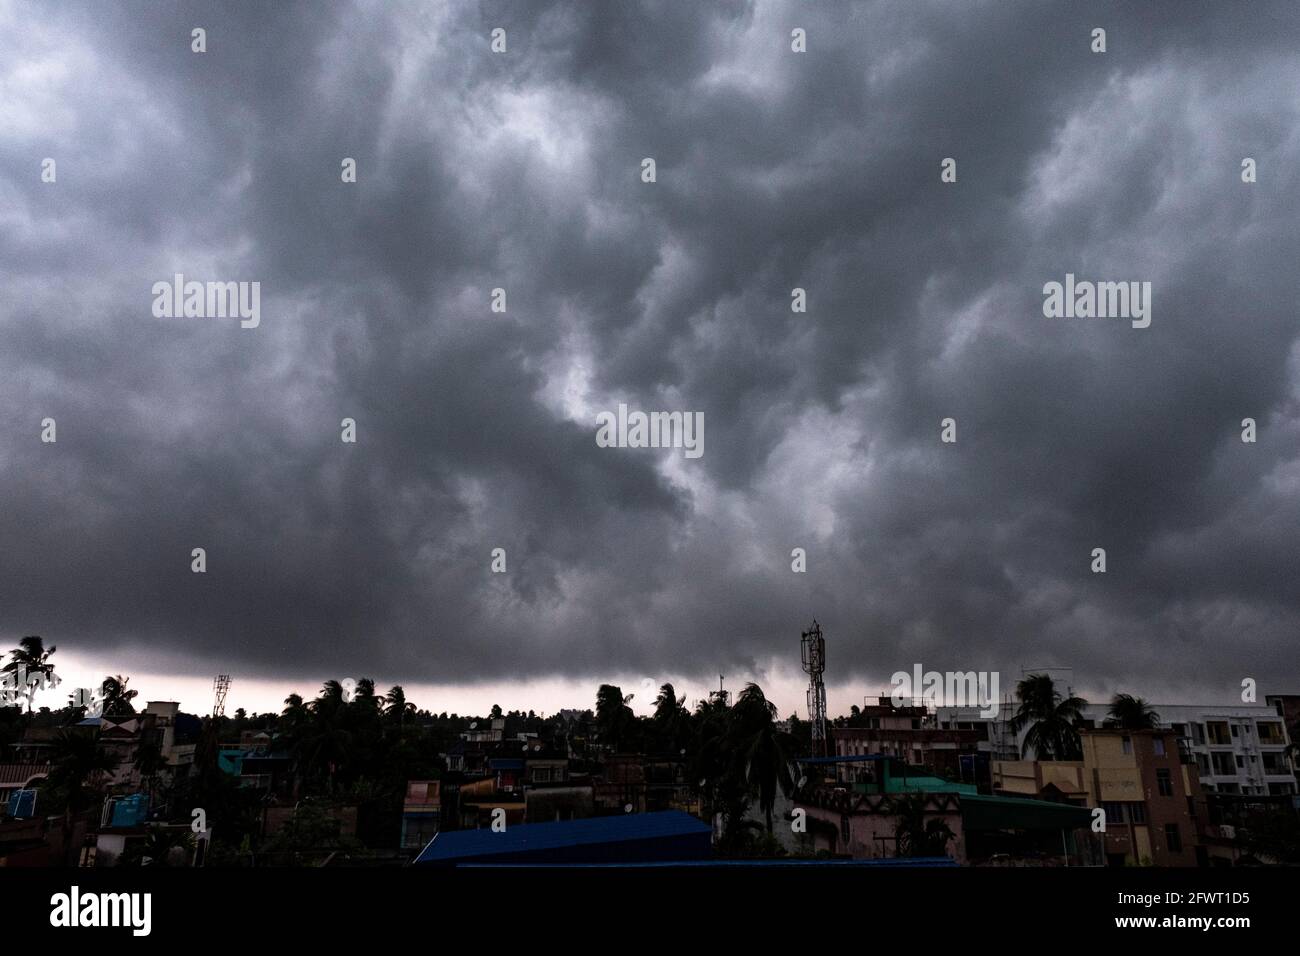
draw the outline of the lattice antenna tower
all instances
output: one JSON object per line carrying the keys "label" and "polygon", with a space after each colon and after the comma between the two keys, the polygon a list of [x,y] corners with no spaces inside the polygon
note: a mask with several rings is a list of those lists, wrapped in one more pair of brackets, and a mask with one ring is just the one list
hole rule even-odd
{"label": "lattice antenna tower", "polygon": [[825,669],[825,642],[819,623],[814,619],[811,628],[801,633],[801,654],[803,670],[810,675],[807,703],[811,732],[812,751],[814,756],[827,756],[826,721],[826,694],[822,676]]}

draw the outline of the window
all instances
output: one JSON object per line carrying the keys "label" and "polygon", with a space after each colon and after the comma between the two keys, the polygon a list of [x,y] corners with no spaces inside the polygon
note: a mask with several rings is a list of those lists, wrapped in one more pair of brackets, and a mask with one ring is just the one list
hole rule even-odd
{"label": "window", "polygon": [[1272,744],[1281,744],[1283,740],[1280,724],[1273,722],[1258,722],[1257,727],[1258,733],[1261,743]]}
{"label": "window", "polygon": [[1174,823],[1169,823],[1165,825],[1165,834],[1168,851],[1177,853],[1182,851],[1182,846],[1180,830],[1178,824]]}
{"label": "window", "polygon": [[1240,731],[1238,726],[1234,724],[1231,727],[1231,736],[1235,738],[1239,736]]}
{"label": "window", "polygon": [[1153,748],[1155,756],[1162,757],[1166,755],[1166,750],[1164,738],[1157,737],[1153,739]]}
{"label": "window", "polygon": [[1133,752],[1132,745],[1132,739],[1128,736],[1124,736],[1122,739],[1122,745],[1123,753],[1130,754]]}
{"label": "window", "polygon": [[1244,760],[1242,756],[1238,755],[1235,759],[1237,768],[1244,768]]}
{"label": "window", "polygon": [[1120,802],[1106,801],[1102,803],[1102,808],[1105,814],[1105,822],[1107,827],[1125,822],[1124,821],[1124,804]]}
{"label": "window", "polygon": [[1146,824],[1145,804],[1139,802],[1131,802],[1126,805],[1129,823],[1138,824]]}
{"label": "window", "polygon": [[1156,769],[1157,788],[1160,796],[1168,797],[1173,795],[1172,781],[1169,769]]}

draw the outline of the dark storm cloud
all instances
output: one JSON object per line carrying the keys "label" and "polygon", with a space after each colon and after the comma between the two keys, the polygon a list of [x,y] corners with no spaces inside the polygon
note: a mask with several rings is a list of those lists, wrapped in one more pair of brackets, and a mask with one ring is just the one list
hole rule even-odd
{"label": "dark storm cloud", "polygon": [[[367,667],[415,680],[760,670],[816,614],[829,629],[837,680],[926,665],[970,668],[1065,660],[1095,686],[1172,680],[1221,691],[1247,676],[1293,681],[1300,609],[1296,175],[1299,18],[1288,5],[951,3],[753,4],[464,3],[0,6],[13,53],[4,69],[0,332],[1,628],[207,670],[212,661],[266,675]],[[699,460],[596,447],[594,413],[617,404],[704,411],[706,454]],[[1153,281],[1153,325],[1044,319],[1041,287],[1064,276]],[[152,318],[150,286],[172,276],[262,282],[262,321]],[[957,157],[959,183],[939,183],[939,159]],[[506,27],[510,53],[490,54],[488,32]],[[939,444],[939,420],[957,418],[958,444]],[[507,549],[509,574],[488,573],[491,548]],[[1261,423],[1258,445],[1238,441],[1244,416]],[[58,444],[39,444],[38,422],[57,418]],[[1107,28],[1109,53],[1088,51],[1091,27]],[[1088,572],[1091,548],[1107,548],[1109,573]],[[38,181],[43,156],[59,160],[57,185]],[[1241,184],[1239,162],[1257,158],[1261,182]],[[790,573],[794,546],[809,549],[809,573]],[[790,313],[793,286],[808,289],[809,313]],[[208,549],[208,574],[189,573],[194,546]],[[342,157],[358,159],[358,183],[339,182]],[[508,290],[508,315],[487,311],[496,286]],[[356,446],[338,441],[343,416],[358,421]],[[192,27],[208,30],[208,53],[189,52]],[[789,52],[794,26],[808,30],[809,53]],[[657,159],[658,183],[638,181],[643,156]]]}

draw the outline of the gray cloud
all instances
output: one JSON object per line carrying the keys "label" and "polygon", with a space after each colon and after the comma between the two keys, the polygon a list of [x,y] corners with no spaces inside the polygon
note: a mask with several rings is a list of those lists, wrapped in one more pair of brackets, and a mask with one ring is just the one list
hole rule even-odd
{"label": "gray cloud", "polygon": [[[517,3],[0,6],[4,138],[0,143],[0,485],[0,627],[7,633],[276,675],[361,666],[440,681],[747,668],[790,653],[799,628],[816,614],[828,628],[839,677],[885,674],[911,664],[1006,667],[1053,658],[1100,684],[1181,681],[1194,688],[1231,688],[1244,675],[1295,682],[1300,600],[1300,347],[1297,343],[1297,20],[1288,4],[1155,3],[1061,8],[1032,3]],[[706,455],[698,460],[595,446],[594,412],[619,403],[705,412]],[[1064,276],[1153,281],[1153,325],[1044,319],[1041,285]],[[262,282],[262,324],[151,317],[149,286],[173,275]],[[491,27],[508,29],[509,55],[488,52]],[[957,157],[959,183],[939,183],[939,159]],[[939,444],[939,419],[957,418],[959,443]],[[1091,27],[1107,28],[1109,53],[1088,52]],[[507,549],[509,574],[488,573],[491,548]],[[1241,157],[1259,160],[1260,182],[1240,183]],[[358,420],[358,445],[338,442],[342,417]],[[788,52],[793,26],[808,29],[809,53]],[[1088,572],[1091,548],[1107,548],[1109,573]],[[1261,423],[1258,445],[1238,441],[1245,416]],[[791,287],[808,289],[809,313],[790,313]],[[57,418],[58,444],[39,443],[38,422]],[[790,573],[794,546],[809,549],[809,574]],[[189,52],[191,27],[208,29],[208,53]],[[487,311],[495,286],[508,290],[508,315]],[[641,157],[657,158],[658,183],[639,182]],[[194,546],[208,549],[208,574],[189,573]],[[358,159],[358,183],[339,182],[342,157]],[[58,184],[38,180],[44,156],[58,159]]]}

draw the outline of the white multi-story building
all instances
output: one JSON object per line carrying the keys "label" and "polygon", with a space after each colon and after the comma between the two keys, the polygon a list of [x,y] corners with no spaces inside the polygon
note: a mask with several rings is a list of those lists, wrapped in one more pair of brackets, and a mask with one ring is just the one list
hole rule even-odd
{"label": "white multi-story building", "polygon": [[[1295,769],[1287,753],[1289,740],[1284,720],[1274,709],[1263,705],[1153,705],[1162,726],[1171,728],[1179,737],[1179,746],[1195,757],[1203,791],[1251,795],[1293,794],[1297,792]],[[1086,712],[1088,717],[1103,720],[1107,707],[1090,706]]]}
{"label": "white multi-story building", "polygon": [[[1196,760],[1202,790],[1210,792],[1257,795],[1298,793],[1295,767],[1287,752],[1290,741],[1285,722],[1275,708],[1262,705],[1150,705],[1158,715],[1160,726],[1170,728],[1178,735],[1180,748]],[[978,748],[989,752],[991,759],[1020,759],[1027,729],[1015,733],[1010,728],[1017,706],[1005,701],[996,717],[983,717],[975,707],[938,707],[936,714],[937,726],[943,729],[985,729],[986,738]],[[1083,717],[1100,728],[1108,716],[1109,704],[1090,704],[1083,709]],[[1032,751],[1023,756],[1033,760]]]}

